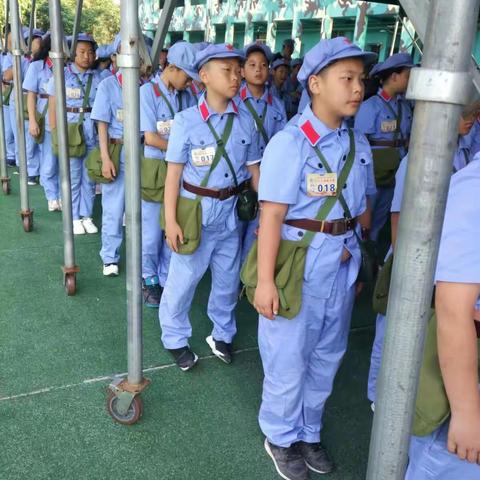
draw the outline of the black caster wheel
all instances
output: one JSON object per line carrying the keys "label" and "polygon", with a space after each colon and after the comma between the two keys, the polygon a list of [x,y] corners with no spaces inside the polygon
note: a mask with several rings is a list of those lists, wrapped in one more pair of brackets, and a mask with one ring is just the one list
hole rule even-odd
{"label": "black caster wheel", "polygon": [[133,425],[139,420],[142,415],[143,411],[143,403],[140,396],[135,396],[131,404],[127,413],[123,414],[119,413],[117,409],[118,398],[115,393],[110,390],[108,393],[107,404],[107,408],[108,412],[113,419],[117,422],[124,425]]}
{"label": "black caster wheel", "polygon": [[64,284],[65,290],[68,296],[72,296],[75,295],[76,291],[76,277],[75,273],[66,273],[64,276]]}
{"label": "black caster wheel", "polygon": [[27,232],[27,233],[32,231],[33,229],[33,218],[30,213],[29,215],[24,215],[22,220],[23,224],[24,231]]}

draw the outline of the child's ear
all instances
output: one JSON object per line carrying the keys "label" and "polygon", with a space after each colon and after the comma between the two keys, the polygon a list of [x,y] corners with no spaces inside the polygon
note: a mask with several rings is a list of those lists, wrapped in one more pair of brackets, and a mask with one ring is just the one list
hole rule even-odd
{"label": "child's ear", "polygon": [[202,67],[199,72],[200,81],[204,84],[206,85],[208,81],[208,75],[207,68],[203,67]]}
{"label": "child's ear", "polygon": [[320,76],[318,75],[311,75],[308,80],[308,86],[310,91],[312,95],[320,93],[321,88],[320,87]]}

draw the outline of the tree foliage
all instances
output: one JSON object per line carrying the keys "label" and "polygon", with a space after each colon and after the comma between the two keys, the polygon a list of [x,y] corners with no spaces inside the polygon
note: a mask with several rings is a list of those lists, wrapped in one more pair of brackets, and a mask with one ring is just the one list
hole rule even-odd
{"label": "tree foliage", "polygon": [[[83,5],[80,31],[86,32],[93,35],[98,44],[103,44],[110,43],[115,35],[120,29],[120,13],[118,3],[113,0],[84,0]],[[72,34],[75,16],[76,0],[61,0],[61,8],[65,34],[67,35]],[[44,31],[50,30],[49,8],[48,0],[36,0],[36,27]],[[19,0],[21,19],[24,26],[28,26],[30,21],[31,5],[31,1],[27,0]],[[5,20],[5,0],[0,0],[0,26],[3,28]]]}

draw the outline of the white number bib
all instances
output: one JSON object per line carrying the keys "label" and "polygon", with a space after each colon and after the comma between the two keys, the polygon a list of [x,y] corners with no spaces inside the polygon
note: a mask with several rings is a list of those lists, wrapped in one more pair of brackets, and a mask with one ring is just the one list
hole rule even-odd
{"label": "white number bib", "polygon": [[386,133],[391,132],[395,132],[397,128],[397,120],[392,120],[390,121],[385,121],[381,122],[381,132]]}
{"label": "white number bib", "polygon": [[203,148],[194,149],[191,151],[193,164],[198,167],[207,166],[212,165],[215,155],[216,151],[215,147],[212,146]]}
{"label": "white number bib", "polygon": [[66,96],[69,98],[76,99],[80,99],[81,97],[81,89],[79,88],[73,88],[67,87],[66,90]]}
{"label": "white number bib", "polygon": [[327,173],[325,174],[307,174],[307,184],[306,188],[308,196],[313,197],[335,196],[337,192],[337,173]]}
{"label": "white number bib", "polygon": [[116,112],[116,120],[119,122],[123,122],[124,118],[123,111],[123,109],[118,109]]}
{"label": "white number bib", "polygon": [[174,120],[168,120],[166,121],[157,121],[157,132],[161,135],[169,135],[173,121]]}

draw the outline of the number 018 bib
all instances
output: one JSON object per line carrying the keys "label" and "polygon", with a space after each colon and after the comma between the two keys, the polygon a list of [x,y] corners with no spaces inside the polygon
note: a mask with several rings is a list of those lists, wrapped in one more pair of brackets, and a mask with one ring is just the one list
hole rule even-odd
{"label": "number 018 bib", "polygon": [[336,196],[337,190],[337,173],[326,173],[324,174],[308,174],[307,177],[307,186],[306,184],[307,195],[313,197],[319,197]]}

